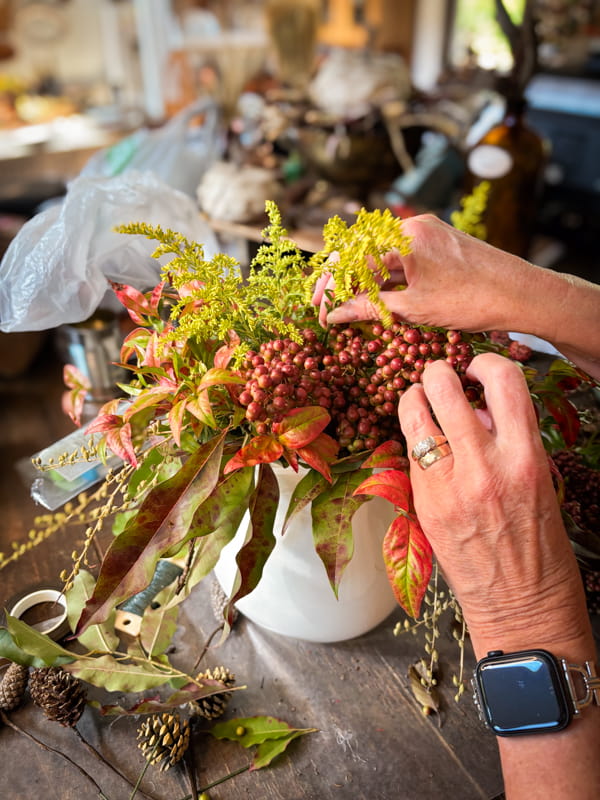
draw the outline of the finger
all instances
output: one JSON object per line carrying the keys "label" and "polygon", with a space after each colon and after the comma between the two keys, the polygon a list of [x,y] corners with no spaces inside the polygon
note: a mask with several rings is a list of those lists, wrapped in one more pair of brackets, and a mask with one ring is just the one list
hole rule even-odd
{"label": "finger", "polygon": [[[370,300],[366,294],[360,294],[353,298],[347,301],[331,311],[326,316],[327,323],[332,324],[351,322],[359,320],[379,320],[381,317],[380,309]],[[384,293],[379,296],[382,297]]]}
{"label": "finger", "polygon": [[[438,461],[443,459],[449,461],[447,468],[451,466],[452,460],[452,451],[443,432],[433,419],[428,401],[422,385],[414,385],[401,396],[398,412],[401,427],[407,443],[408,451],[421,468],[428,468]],[[424,445],[423,457],[419,457],[413,451],[419,444]]]}
{"label": "finger", "polygon": [[494,427],[501,439],[514,440],[514,438],[523,439],[523,430],[530,429],[538,439],[539,434],[537,420],[525,378],[520,368],[507,358],[493,353],[486,353],[474,358],[466,372],[469,377],[478,381],[483,385],[487,411]]}
{"label": "finger", "polygon": [[467,400],[459,377],[447,362],[440,360],[428,364],[423,374],[422,383],[425,394],[439,425],[446,435],[451,446],[456,455],[465,454],[471,456],[475,448],[480,448],[489,441],[490,434]]}
{"label": "finger", "polygon": [[312,300],[312,304],[316,306],[320,305],[321,301],[323,297],[324,291],[328,283],[331,278],[331,274],[327,272],[321,275],[316,281],[313,293]]}

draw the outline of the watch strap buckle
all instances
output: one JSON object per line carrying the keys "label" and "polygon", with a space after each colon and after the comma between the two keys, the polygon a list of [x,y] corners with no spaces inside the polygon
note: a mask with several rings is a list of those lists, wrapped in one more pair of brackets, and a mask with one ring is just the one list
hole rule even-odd
{"label": "watch strap buckle", "polygon": [[[561,658],[561,663],[569,692],[573,705],[574,714],[579,715],[583,709],[595,702],[600,707],[600,678],[596,675],[594,663],[587,660],[583,665],[570,663]],[[580,696],[574,678],[574,674],[579,677],[585,691],[584,695]]]}

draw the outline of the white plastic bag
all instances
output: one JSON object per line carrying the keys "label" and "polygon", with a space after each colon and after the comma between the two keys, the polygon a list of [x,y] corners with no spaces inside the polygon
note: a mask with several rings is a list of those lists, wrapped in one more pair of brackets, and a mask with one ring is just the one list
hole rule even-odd
{"label": "white plastic bag", "polygon": [[[80,176],[111,177],[129,170],[151,171],[166,184],[193,197],[204,172],[224,153],[225,140],[220,130],[218,109],[212,100],[205,98],[194,103],[181,111],[165,124],[155,129],[143,128],[108,148],[102,150],[92,156],[81,171]],[[202,125],[191,124],[200,116],[204,119]]]}
{"label": "white plastic bag", "polygon": [[174,230],[204,245],[207,259],[219,251],[214,233],[201,218],[195,202],[185,194],[166,185],[150,172],[128,171],[113,178],[79,176],[70,183],[63,204],[53,206],[35,216],[22,227],[9,246],[0,265],[0,330],[5,332],[43,330],[88,319],[98,307],[108,288],[107,279],[132,285],[140,290],[145,290],[159,282],[160,263],[151,257],[157,243],[140,236],[120,234],[113,230],[115,226],[132,222],[145,222]]}

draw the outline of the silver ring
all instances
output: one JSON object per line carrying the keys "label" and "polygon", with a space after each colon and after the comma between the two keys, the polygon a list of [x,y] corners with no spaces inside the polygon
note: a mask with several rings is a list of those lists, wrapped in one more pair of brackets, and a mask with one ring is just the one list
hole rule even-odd
{"label": "silver ring", "polygon": [[411,454],[412,458],[417,461],[440,445],[444,444],[448,441],[444,435],[431,435],[420,441],[413,447]]}
{"label": "silver ring", "polygon": [[427,469],[432,465],[444,457],[450,455],[452,452],[450,445],[446,443],[443,443],[438,446],[428,451],[416,461],[422,469]]}

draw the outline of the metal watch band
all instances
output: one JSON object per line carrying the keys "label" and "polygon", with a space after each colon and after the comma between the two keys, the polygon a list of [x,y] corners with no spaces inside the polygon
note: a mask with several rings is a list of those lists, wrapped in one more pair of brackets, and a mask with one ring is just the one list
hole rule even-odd
{"label": "metal watch band", "polygon": [[[587,661],[582,665],[570,663],[565,659],[560,659],[559,663],[562,667],[565,679],[573,705],[573,712],[575,716],[580,715],[582,710],[593,703],[600,706],[600,678],[596,674],[594,662]],[[574,675],[579,677],[585,691],[584,695],[580,698]]]}

